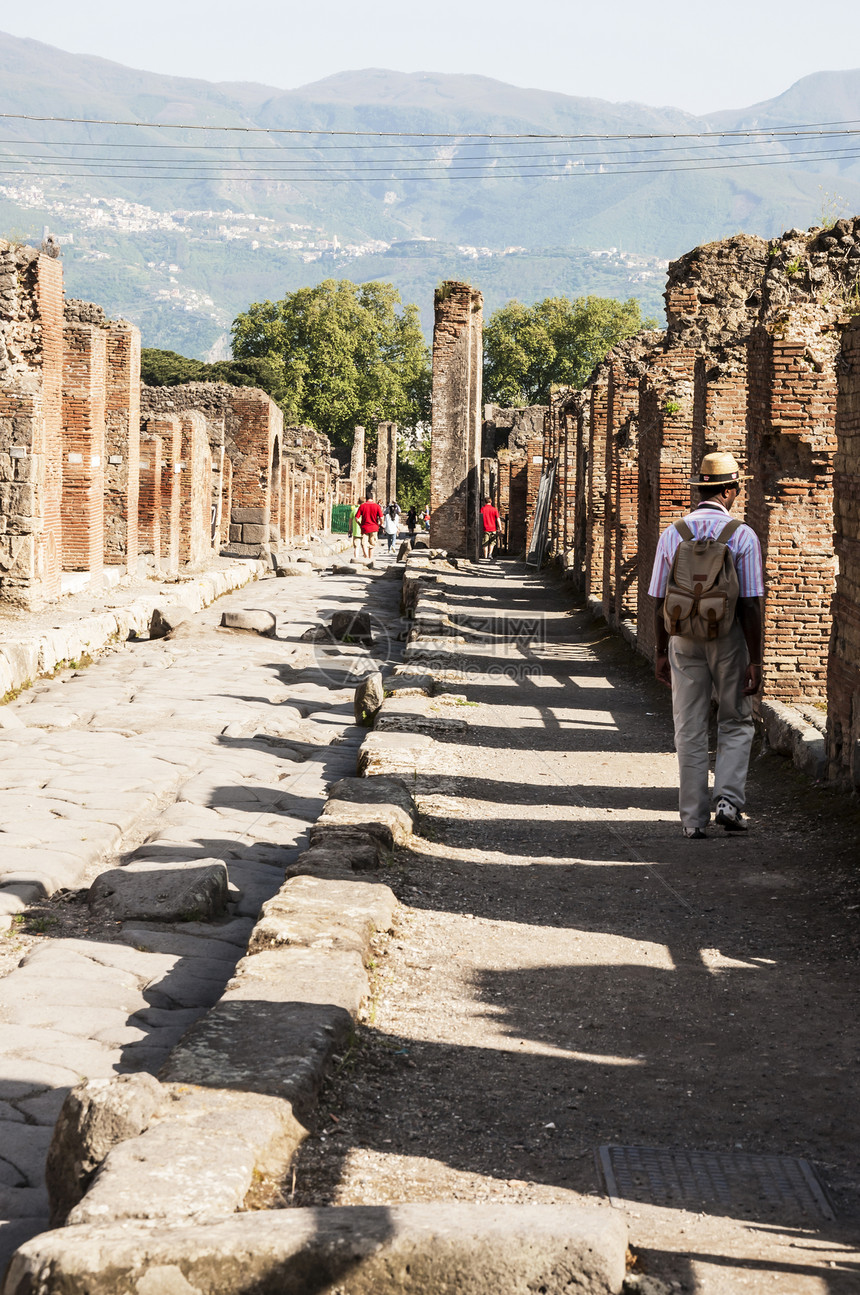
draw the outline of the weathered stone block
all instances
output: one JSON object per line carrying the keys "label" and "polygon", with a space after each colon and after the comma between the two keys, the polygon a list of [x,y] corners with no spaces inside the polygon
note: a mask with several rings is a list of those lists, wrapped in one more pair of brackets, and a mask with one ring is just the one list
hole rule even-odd
{"label": "weathered stone block", "polygon": [[162,638],[188,619],[194,614],[191,608],[181,604],[175,604],[154,609],[149,623],[149,635],[151,639]]}
{"label": "weathered stone block", "polygon": [[120,1142],[137,1136],[147,1128],[155,1112],[164,1099],[163,1088],[153,1076],[143,1073],[88,1081],[73,1089],[66,1097],[55,1128],[46,1163],[46,1181],[51,1209],[51,1224],[56,1226],[64,1222],[70,1211],[82,1198],[97,1170],[111,1149]]}
{"label": "weathered stone block", "polygon": [[356,687],[354,695],[354,715],[357,724],[368,725],[372,723],[384,700],[383,681],[381,672],[377,671],[369,675]]}
{"label": "weathered stone block", "polygon": [[106,871],[92,883],[87,898],[90,908],[101,917],[122,921],[128,919],[159,921],[199,920],[215,916],[225,911],[227,900],[227,870],[222,860],[207,860],[194,865],[185,864],[172,867],[158,863],[138,863]]}
{"label": "weathered stone block", "polygon": [[242,1213],[226,1219],[177,1227],[128,1224],[109,1229],[78,1227],[42,1234],[20,1247],[10,1266],[3,1295],[97,1295],[175,1293],[214,1289],[212,1274],[217,1273],[217,1295],[247,1295],[260,1291],[338,1291],[345,1295],[396,1295],[454,1291],[461,1295],[527,1295],[538,1290],[550,1295],[619,1295],[625,1275],[627,1226],[619,1211],[556,1205],[487,1205],[462,1202],[408,1205],[310,1208]]}
{"label": "weathered stone block", "polygon": [[277,625],[276,615],[266,610],[260,609],[242,609],[244,610],[226,611],[222,614],[220,623],[222,627],[234,630],[258,634],[267,637],[276,637]]}

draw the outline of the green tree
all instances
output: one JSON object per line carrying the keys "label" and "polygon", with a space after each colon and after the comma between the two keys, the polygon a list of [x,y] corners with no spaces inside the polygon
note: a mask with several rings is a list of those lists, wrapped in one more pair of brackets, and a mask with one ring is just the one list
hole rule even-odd
{"label": "green tree", "polygon": [[231,360],[208,363],[183,356],[173,351],[145,347],[141,353],[141,379],[148,386],[170,386],[196,382],[224,382],[234,386],[248,386],[262,389],[279,404],[284,394],[282,378],[276,366],[266,359]]}
{"label": "green tree", "polygon": [[554,297],[526,306],[514,299],[492,315],[484,331],[484,395],[488,401],[507,407],[547,403],[553,385],[582,386],[593,369],[614,345],[644,328],[657,326],[653,320],[642,320],[638,301],[632,298],[625,301],[589,296],[585,298]]}
{"label": "green tree", "polygon": [[307,423],[329,436],[336,449],[351,446],[354,425],[365,425],[369,448],[373,447],[376,422],[389,420],[411,429],[428,418],[431,382],[428,349],[420,329],[416,306],[402,306],[399,294],[390,283],[371,282],[357,285],[347,280],[328,280],[317,286],[299,289],[280,300],[255,303],[237,317],[233,325],[233,355],[238,360],[265,358],[280,372],[284,393],[281,405],[290,420]]}
{"label": "green tree", "polygon": [[430,440],[428,436],[422,443],[410,449],[400,446],[398,450],[397,477],[397,493],[398,501],[404,513],[412,505],[419,511],[430,502]]}

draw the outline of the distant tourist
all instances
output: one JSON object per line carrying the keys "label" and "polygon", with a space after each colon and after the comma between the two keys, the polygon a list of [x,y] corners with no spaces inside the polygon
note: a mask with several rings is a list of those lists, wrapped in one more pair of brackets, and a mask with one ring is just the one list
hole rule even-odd
{"label": "distant tourist", "polygon": [[361,546],[362,556],[366,559],[370,557],[370,551],[372,540],[379,532],[382,521],[382,512],[378,504],[373,500],[372,491],[368,490],[364,501],[357,510],[356,516],[361,532]]}
{"label": "distant tourist", "polygon": [[411,505],[407,513],[407,517],[406,521],[408,534],[411,548],[415,548],[416,532],[418,521],[418,514],[414,505]]}
{"label": "distant tourist", "polygon": [[500,515],[487,496],[483,496],[481,513],[483,532],[483,552],[486,559],[491,557],[497,544],[500,527]]}
{"label": "distant tourist", "polygon": [[361,529],[360,524],[357,519],[359,505],[354,503],[350,505],[349,524],[348,532],[352,540],[352,549],[353,557],[358,557],[360,552],[361,542]]}
{"label": "distant tourist", "polygon": [[396,503],[392,502],[388,506],[385,512],[383,523],[384,532],[387,538],[388,552],[392,551],[395,539],[398,533],[398,519],[399,509]]}

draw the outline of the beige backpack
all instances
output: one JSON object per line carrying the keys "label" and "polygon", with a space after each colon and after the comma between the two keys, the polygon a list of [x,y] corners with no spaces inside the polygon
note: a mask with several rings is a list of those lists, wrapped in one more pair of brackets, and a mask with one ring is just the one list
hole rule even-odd
{"label": "beige backpack", "polygon": [[675,552],[664,602],[664,622],[669,635],[677,635],[705,641],[722,637],[728,634],[734,622],[739,590],[738,577],[727,542],[743,522],[733,518],[714,539],[696,539],[684,520],[673,523],[682,541]]}

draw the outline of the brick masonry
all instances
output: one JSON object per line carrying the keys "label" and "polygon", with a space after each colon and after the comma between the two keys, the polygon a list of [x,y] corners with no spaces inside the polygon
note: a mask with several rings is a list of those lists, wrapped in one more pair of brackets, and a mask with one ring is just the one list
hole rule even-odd
{"label": "brick masonry", "polygon": [[396,500],[397,490],[397,455],[398,433],[397,425],[391,422],[378,423],[377,434],[376,498],[383,507]]}
{"label": "brick masonry", "polygon": [[[582,390],[555,392],[547,416],[541,453],[559,463],[549,546],[578,586],[611,621],[632,624],[640,650],[653,656],[653,605],[645,592],[659,532],[696,501],[686,481],[704,453],[717,448],[731,451],[751,477],[742,497],[743,514],[761,537],[765,561],[765,698],[790,703],[827,703],[830,765],[833,775],[860,785],[860,412],[857,283],[860,279],[860,219],[839,221],[831,229],[793,230],[769,242],[743,235],[697,248],[669,266],[666,334],[641,335],[610,353]],[[512,456],[500,453],[500,497],[512,491]]]}
{"label": "brick masonry", "polygon": [[433,353],[432,429],[430,486],[431,502],[431,544],[459,556],[478,557],[479,535],[479,468],[481,453],[482,295],[464,283],[447,282],[436,290]]}
{"label": "brick masonry", "polygon": [[62,569],[101,573],[104,560],[106,355],[105,332],[100,326],[74,321],[64,324],[62,507]]}

